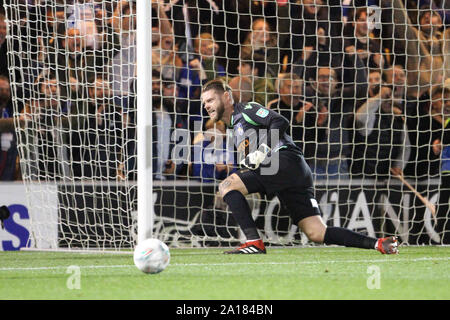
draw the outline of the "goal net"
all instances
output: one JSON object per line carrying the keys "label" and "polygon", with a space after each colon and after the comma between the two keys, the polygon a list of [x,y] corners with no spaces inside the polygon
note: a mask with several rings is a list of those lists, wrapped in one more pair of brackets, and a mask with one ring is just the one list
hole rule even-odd
{"label": "goal net", "polygon": [[[151,154],[151,204],[146,214],[151,218],[153,235],[173,247],[229,246],[239,243],[244,237],[223,201],[217,194],[219,183],[238,169],[239,153],[225,124],[211,122],[200,103],[200,88],[208,79],[221,78],[230,85],[236,102],[256,102],[281,114],[290,121],[288,132],[302,149],[314,177],[316,198],[326,223],[331,226],[341,226],[377,237],[397,234],[404,244],[449,244],[448,206],[450,197],[448,122],[450,111],[449,53],[450,47],[450,12],[445,1],[388,1],[328,0],[268,1],[162,0],[152,2],[152,20],[146,24],[152,33],[152,49],[146,57],[152,61],[152,83],[145,83],[153,96],[147,105],[151,110],[152,126],[145,130],[150,139],[144,153]],[[9,0],[4,5],[7,28],[7,61],[13,99],[15,129],[22,177],[33,220],[28,246],[39,248],[127,249],[137,242],[138,210],[138,168],[138,108],[137,75],[144,62],[137,59],[137,2],[132,0],[64,0],[42,1]],[[247,197],[264,242],[274,245],[308,244],[308,240],[291,221],[278,199],[256,194]]]}

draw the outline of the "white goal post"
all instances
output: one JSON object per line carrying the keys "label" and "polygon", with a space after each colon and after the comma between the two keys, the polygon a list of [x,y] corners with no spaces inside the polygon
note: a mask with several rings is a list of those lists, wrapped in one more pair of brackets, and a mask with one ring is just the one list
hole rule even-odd
{"label": "white goal post", "polygon": [[[232,87],[234,100],[244,103],[256,102],[281,114],[290,121],[288,133],[301,148],[314,176],[316,200],[328,225],[345,227],[376,237],[397,234],[407,244],[448,244],[450,240],[449,206],[450,180],[448,121],[450,110],[450,14],[439,0],[415,8],[401,0],[352,1],[330,0],[267,1],[161,0],[11,0],[4,3],[0,20],[6,21],[7,75],[11,86],[14,135],[2,135],[2,153],[6,143],[16,146],[31,219],[29,248],[65,250],[127,250],[146,238],[155,237],[174,247],[234,246],[244,239],[229,210],[217,193],[218,184],[237,169],[238,151],[224,122],[212,123],[202,108],[200,96],[201,85],[214,78],[221,78]],[[260,233],[267,245],[286,246],[309,244],[277,199],[254,194],[247,197]]]}
{"label": "white goal post", "polygon": [[138,175],[137,179],[138,183],[138,243],[153,236],[153,194],[152,187],[153,183],[152,160],[152,150],[148,146],[152,140],[152,119],[151,115],[152,101],[152,94],[147,85],[152,82],[152,56],[148,53],[152,51],[152,31],[149,27],[152,20],[150,1],[138,1],[136,6],[137,12],[137,63],[139,66],[137,73],[137,95],[139,98],[137,101],[137,113],[139,114],[137,126],[138,132],[137,136],[138,144]]}

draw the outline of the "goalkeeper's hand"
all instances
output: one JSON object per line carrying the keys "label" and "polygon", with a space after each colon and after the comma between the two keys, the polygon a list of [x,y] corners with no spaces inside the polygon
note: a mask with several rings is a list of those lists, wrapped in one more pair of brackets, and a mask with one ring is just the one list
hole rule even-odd
{"label": "goalkeeper's hand", "polygon": [[256,170],[265,159],[272,149],[265,144],[261,144],[258,150],[248,154],[240,163],[241,167],[245,167],[252,170]]}

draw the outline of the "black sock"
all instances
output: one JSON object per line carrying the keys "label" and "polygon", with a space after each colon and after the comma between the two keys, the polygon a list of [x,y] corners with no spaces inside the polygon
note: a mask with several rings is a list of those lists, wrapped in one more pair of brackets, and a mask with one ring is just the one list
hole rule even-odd
{"label": "black sock", "polygon": [[327,227],[326,232],[324,238],[324,243],[331,245],[331,244],[358,248],[374,249],[377,239],[366,236],[360,233],[355,232],[348,229],[343,228],[339,227]]}
{"label": "black sock", "polygon": [[253,240],[260,239],[257,229],[256,224],[251,215],[251,211],[247,201],[240,191],[233,190],[224,195],[223,199],[227,204],[234,218],[246,236],[247,240]]}

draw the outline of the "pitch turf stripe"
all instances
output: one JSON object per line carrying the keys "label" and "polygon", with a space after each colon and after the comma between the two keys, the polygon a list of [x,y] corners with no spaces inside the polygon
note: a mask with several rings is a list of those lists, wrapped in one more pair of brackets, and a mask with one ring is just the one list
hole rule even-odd
{"label": "pitch turf stripe", "polygon": [[[267,249],[272,253],[283,254],[287,251],[291,249],[307,250],[310,252],[314,252],[309,250],[316,250],[321,252],[319,253],[326,253],[328,252],[335,253],[337,248],[341,252],[352,252],[359,251],[360,249],[335,246],[315,246],[317,247],[309,246],[299,246],[295,247],[278,247],[274,248],[268,247]],[[174,258],[176,256],[205,255],[217,255],[217,251],[208,251],[212,249],[206,248],[176,248],[173,254]],[[424,247],[422,246],[414,245],[402,246],[397,247],[401,249],[408,248],[413,248]],[[450,245],[438,245],[443,248],[450,247]],[[231,246],[230,249],[234,249]],[[184,251],[190,251],[188,252],[182,252]]]}
{"label": "pitch turf stripe", "polygon": [[[409,262],[432,261],[445,261],[450,260],[450,257],[440,258],[433,258],[429,257],[409,259],[391,259],[387,257],[384,259],[348,260],[328,260],[320,261],[276,262],[257,262],[213,263],[174,263],[169,265],[169,267],[180,266],[184,267],[189,266],[204,266],[208,267],[213,266],[222,266],[245,265],[290,265],[321,264],[344,263],[372,263],[395,262]],[[55,266],[51,267],[6,267],[0,268],[0,271],[17,271],[52,270],[66,269],[70,266]],[[120,268],[135,268],[135,265],[102,265],[96,266],[92,265],[86,266],[79,265],[77,266],[83,269]]]}
{"label": "pitch turf stripe", "polygon": [[426,258],[404,259],[392,259],[385,257],[388,259],[359,260],[335,260],[313,261],[302,261],[294,262],[296,261],[286,262],[252,262],[220,263],[189,263],[185,264],[179,263],[170,264],[170,266],[222,266],[245,265],[287,265],[320,264],[345,263],[372,263],[395,262],[409,262],[432,261],[441,261],[450,260],[450,257],[440,258]]}
{"label": "pitch turf stripe", "polygon": [[[10,267],[0,268],[0,271],[24,271],[45,270],[53,270],[66,269],[71,266],[55,266],[51,267],[17,267],[19,268],[14,267]],[[133,265],[109,265],[91,266],[93,265],[88,266],[76,265],[78,267],[87,269],[91,269],[112,268],[119,268],[136,267]]]}

